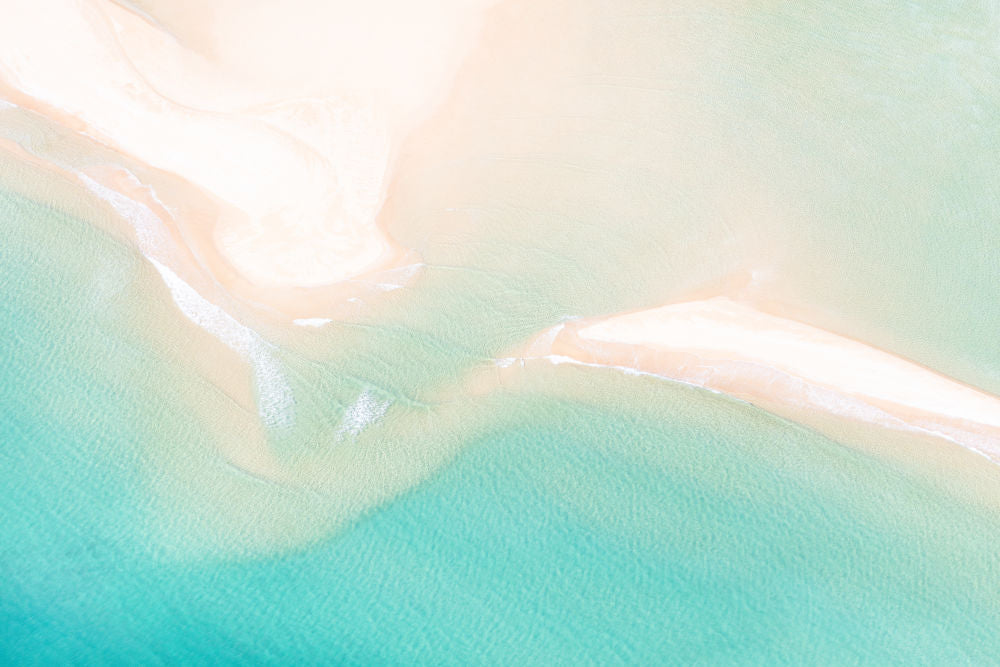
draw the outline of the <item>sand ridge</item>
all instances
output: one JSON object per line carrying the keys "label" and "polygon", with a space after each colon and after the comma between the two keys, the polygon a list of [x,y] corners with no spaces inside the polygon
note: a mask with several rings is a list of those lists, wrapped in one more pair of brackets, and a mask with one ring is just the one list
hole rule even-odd
{"label": "sand ridge", "polygon": [[223,0],[205,3],[117,3],[106,0],[11,0],[0,25],[0,88],[15,92],[17,104],[150,168],[185,180],[216,204],[210,216],[178,220],[193,231],[184,236],[213,244],[212,252],[227,266],[217,272],[224,281],[227,267],[252,286],[279,289],[319,288],[393,266],[405,255],[376,223],[398,146],[440,101],[476,33],[482,12],[493,0],[440,0],[417,10],[399,2],[358,3],[305,1],[244,4]]}
{"label": "sand ridge", "polygon": [[781,414],[799,416],[803,410],[943,437],[1000,462],[1000,399],[883,350],[795,320],[770,314],[726,297],[714,297],[597,319],[568,321],[542,333],[527,346],[520,358],[607,366],[657,375],[725,393]]}

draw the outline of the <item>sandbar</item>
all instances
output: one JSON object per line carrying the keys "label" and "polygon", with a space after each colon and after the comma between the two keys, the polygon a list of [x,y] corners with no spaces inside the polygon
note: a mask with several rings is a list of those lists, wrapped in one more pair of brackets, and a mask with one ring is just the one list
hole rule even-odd
{"label": "sandbar", "polygon": [[853,339],[788,318],[774,315],[727,297],[714,297],[601,318],[568,321],[538,335],[521,354],[519,359],[544,359],[556,363],[573,363],[611,367],[660,376],[720,392],[759,405],[773,412],[799,420],[807,413],[831,415],[894,429],[939,436],[1000,462],[1000,398],[898,356]]}
{"label": "sandbar", "polygon": [[[318,304],[331,301],[324,288],[414,260],[387,235],[379,220],[399,145],[443,100],[491,0],[441,0],[416,6],[396,0],[362,3],[308,1],[244,3],[226,0],[198,3],[185,2],[84,0],[10,0],[0,23],[0,96],[7,110],[15,105],[121,156],[120,164],[101,158],[71,169],[123,195],[121,169],[126,163],[132,190],[146,189],[162,201],[164,216],[217,280],[236,292],[244,286],[248,301],[282,305],[312,289],[318,290]],[[191,206],[192,196],[175,185],[179,179],[209,205]],[[305,311],[296,315],[314,317],[325,314]],[[42,156],[44,147],[36,143],[31,149]]]}

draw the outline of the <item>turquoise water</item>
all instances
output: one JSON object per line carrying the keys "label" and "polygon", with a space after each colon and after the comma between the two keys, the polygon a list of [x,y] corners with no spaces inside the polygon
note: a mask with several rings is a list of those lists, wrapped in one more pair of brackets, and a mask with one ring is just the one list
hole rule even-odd
{"label": "turquoise water", "polygon": [[[126,241],[52,207],[0,190],[0,661],[7,663],[491,663],[991,664],[1000,662],[999,469],[976,457],[868,435],[862,447],[843,445],[735,401],[670,383],[594,369],[532,365],[483,392],[474,380],[495,374],[494,361],[561,319],[658,305],[740,273],[755,277],[755,296],[775,299],[811,323],[864,340],[995,393],[1000,390],[996,150],[1000,143],[1000,98],[994,85],[1000,15],[988,2],[837,3],[605,2],[596,0],[570,13],[559,3],[525,3],[493,20],[510,21],[457,87],[445,128],[430,130],[400,169],[388,231],[427,263],[413,284],[359,306],[358,315],[320,329],[282,330],[237,307],[236,315],[276,345],[274,357],[295,400],[293,424],[261,433],[248,365],[178,311],[157,272]],[[6,137],[77,168],[113,159],[109,151],[85,153],[36,121],[20,119],[0,126]],[[260,450],[273,455],[287,475],[254,475],[231,463],[234,453]],[[553,47],[550,25],[561,25],[562,52]]]}
{"label": "turquoise water", "polygon": [[[138,288],[141,264],[125,247],[83,224],[23,200],[3,197],[2,303],[2,447],[0,651],[7,663],[293,662],[466,664],[473,663],[573,664],[598,662],[863,663],[982,664],[1000,659],[998,585],[1000,518],[994,508],[946,491],[947,470],[921,469],[845,447],[742,404],[670,383],[594,369],[539,366],[521,387],[470,400],[461,429],[442,419],[432,437],[464,439],[456,456],[420,485],[305,544],[247,556],[226,556],[198,542],[199,512],[227,513],[225,504],[196,508],[154,500],[150,489],[169,483],[180,497],[239,473],[219,463],[199,417],[167,399],[167,388],[194,382],[134,325],[139,309],[157,308]],[[197,481],[164,464],[163,449],[200,457]],[[184,553],[163,548],[165,534],[194,543]],[[256,490],[281,512],[280,499],[262,485]],[[338,447],[372,447],[360,438]]]}

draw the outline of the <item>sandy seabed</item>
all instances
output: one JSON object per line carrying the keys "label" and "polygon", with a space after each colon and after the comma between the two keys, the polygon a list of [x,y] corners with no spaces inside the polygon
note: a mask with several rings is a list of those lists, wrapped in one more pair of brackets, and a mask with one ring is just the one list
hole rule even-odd
{"label": "sandy seabed", "polygon": [[[260,416],[265,427],[283,424],[293,401],[282,384],[273,346],[227,310],[228,299],[276,315],[280,323],[322,328],[363,283],[390,290],[415,278],[421,259],[389,237],[382,222],[401,148],[444,99],[495,0],[440,0],[430,3],[264,2],[249,8],[234,0],[207,3],[11,0],[0,29],[0,112],[24,124],[57,129],[77,142],[72,151],[4,142],[9,154],[63,176],[120,217],[186,317],[211,332],[252,367]],[[655,374],[723,392],[798,419],[805,410],[944,438],[1000,460],[1000,399],[874,347],[723,296],[596,319],[572,321],[539,335],[518,357],[601,365]],[[273,463],[262,458],[253,465],[269,469]]]}

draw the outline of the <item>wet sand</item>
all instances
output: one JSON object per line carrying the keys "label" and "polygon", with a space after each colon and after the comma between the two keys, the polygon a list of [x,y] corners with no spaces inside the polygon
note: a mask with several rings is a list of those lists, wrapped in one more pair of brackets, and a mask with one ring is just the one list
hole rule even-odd
{"label": "wet sand", "polygon": [[851,339],[723,297],[718,297],[596,319],[571,321],[548,330],[534,339],[518,358],[597,365],[662,376],[734,396],[796,420],[803,420],[803,412],[836,416],[889,428],[939,436],[978,452],[996,461],[1000,460],[1000,399],[902,358]]}
{"label": "wet sand", "polygon": [[13,3],[0,30],[0,97],[44,123],[68,130],[96,151],[109,149],[117,158],[56,165],[96,193],[99,186],[149,207],[218,283],[241,298],[302,318],[323,317],[344,294],[329,287],[357,279],[379,283],[384,269],[415,264],[416,258],[389,239],[378,220],[399,146],[441,101],[477,30],[486,2],[442,2],[416,9],[382,3],[362,7],[340,2],[257,3],[251,11],[237,3],[127,3],[46,1]]}

